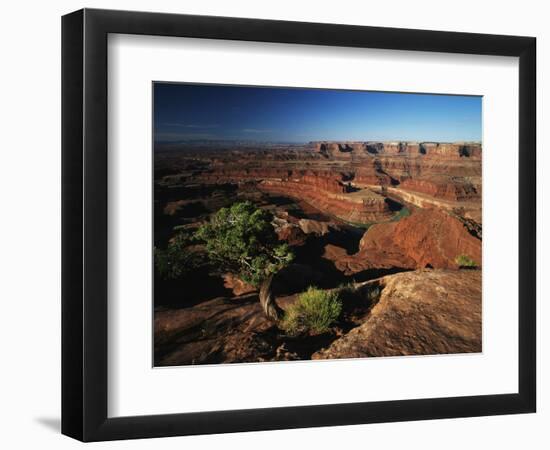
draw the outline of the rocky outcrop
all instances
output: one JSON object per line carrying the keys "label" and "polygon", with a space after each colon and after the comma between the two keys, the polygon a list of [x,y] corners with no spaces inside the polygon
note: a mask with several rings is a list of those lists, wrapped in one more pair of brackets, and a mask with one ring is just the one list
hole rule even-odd
{"label": "rocky outcrop", "polygon": [[258,184],[260,190],[273,194],[281,195],[305,201],[324,213],[341,219],[348,222],[359,223],[369,223],[391,219],[392,213],[388,204],[383,196],[379,195],[368,189],[348,193],[345,185],[339,184],[342,190],[338,193],[335,184],[321,178],[314,182],[310,179],[299,178],[297,179],[277,180],[267,179]]}
{"label": "rocky outcrop", "polygon": [[155,345],[155,366],[161,366],[241,362],[256,362],[273,358],[273,349],[271,344],[256,334],[273,326],[263,313],[256,294],[249,294],[235,299],[217,298],[190,308],[174,310],[156,311],[154,321]]}
{"label": "rocky outcrop", "polygon": [[361,173],[375,172],[384,173],[388,175],[399,183],[412,178],[427,178],[440,177],[458,181],[462,179],[478,180],[481,176],[481,164],[480,160],[469,158],[458,159],[430,158],[421,157],[417,158],[408,157],[405,155],[399,155],[395,156],[380,156],[362,161],[357,164],[357,170]]}
{"label": "rocky outcrop", "polygon": [[480,268],[481,264],[481,240],[472,235],[461,220],[443,211],[436,209],[414,210],[412,215],[397,222],[382,223],[371,226],[361,239],[359,251],[353,255],[339,253],[332,248],[325,248],[325,258],[333,261],[337,268],[347,274],[352,274],[375,268],[391,268],[414,269],[427,267],[457,269],[459,266],[455,260],[460,255],[469,256]]}
{"label": "rocky outcrop", "polygon": [[257,291],[255,287],[242,280],[233,274],[228,273],[223,276],[224,283],[224,287],[228,289],[232,290],[233,294],[237,296]]}
{"label": "rocky outcrop", "polygon": [[316,150],[325,157],[336,158],[351,159],[353,153],[361,150],[361,144],[351,145],[344,143],[334,143],[329,142],[325,143],[314,143]]}
{"label": "rocky outcrop", "polygon": [[312,359],[356,358],[370,357],[462,353],[482,352],[481,291],[481,271],[456,271],[422,270],[388,276],[368,283],[381,291],[379,299],[362,324],[334,342],[327,348],[313,354]]}
{"label": "rocky outcrop", "polygon": [[411,216],[390,224],[378,224],[371,227],[362,238],[360,244],[360,251],[367,254],[371,251],[392,248],[398,249],[406,256],[414,260],[417,267],[452,268],[459,268],[454,259],[460,255],[465,255],[474,260],[481,267],[481,241],[470,234],[461,221],[447,213],[437,209],[416,210]]}
{"label": "rocky outcrop", "polygon": [[306,240],[307,236],[304,232],[301,227],[294,224],[289,223],[278,228],[276,228],[278,239],[286,242],[292,246],[299,246],[304,244]]}
{"label": "rocky outcrop", "polygon": [[[350,330],[341,329],[323,336],[294,338],[278,331],[264,315],[256,293],[230,298],[221,297],[186,308],[157,310],[154,315],[155,351],[155,366],[273,361],[305,359],[323,359],[481,352],[481,272],[473,270],[448,271],[444,270],[422,270],[391,275],[356,286],[356,293],[366,304],[375,305],[365,314],[361,314]],[[297,295],[277,299],[284,310],[297,300]]]}
{"label": "rocky outcrop", "polygon": [[400,184],[399,189],[407,190],[424,193],[436,198],[446,200],[458,202],[468,202],[481,200],[481,195],[473,184],[465,181],[463,179],[455,180],[448,178],[439,178],[433,179],[407,179]]}
{"label": "rocky outcrop", "polygon": [[322,222],[310,219],[299,219],[299,226],[302,232],[306,234],[314,234],[318,236],[323,236],[330,232],[330,225],[326,222]]}
{"label": "rocky outcrop", "polygon": [[346,141],[342,142],[332,141],[324,141],[320,142],[312,142],[311,144],[315,151],[327,158],[344,159],[361,158],[376,155],[403,155],[421,157],[451,159],[469,158],[480,159],[482,155],[481,144],[477,143],[466,143],[462,142],[452,143],[426,142],[362,142]]}
{"label": "rocky outcrop", "polygon": [[438,157],[455,159],[464,158],[475,158],[477,159],[481,158],[481,145],[473,143],[422,143],[420,147],[424,149],[424,154],[428,157]]}

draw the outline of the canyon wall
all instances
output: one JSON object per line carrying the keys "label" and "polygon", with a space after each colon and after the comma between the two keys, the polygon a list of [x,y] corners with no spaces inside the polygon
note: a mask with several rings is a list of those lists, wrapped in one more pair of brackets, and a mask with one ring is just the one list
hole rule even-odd
{"label": "canyon wall", "polygon": [[353,157],[366,157],[374,155],[397,155],[420,156],[451,159],[470,158],[480,159],[482,155],[481,144],[477,143],[449,143],[427,142],[364,142],[346,141],[342,142],[328,141],[314,141],[309,144],[318,152],[326,157],[349,159]]}
{"label": "canyon wall", "polygon": [[392,219],[392,213],[384,197],[366,189],[359,192],[348,193],[344,192],[336,193],[332,190],[326,190],[322,188],[327,182],[319,181],[314,183],[310,180],[306,183],[301,180],[265,180],[257,186],[263,191],[274,194],[286,196],[305,201],[321,211],[348,222],[362,224]]}
{"label": "canyon wall", "polygon": [[311,142],[313,149],[328,160],[337,161],[345,165],[354,184],[362,185],[390,186],[409,191],[422,193],[438,199],[459,202],[481,201],[481,163],[482,151],[480,143],[380,142]]}
{"label": "canyon wall", "polygon": [[465,216],[481,218],[481,143],[381,142],[326,142],[312,142],[308,147],[289,147],[266,153],[261,147],[257,149],[219,149],[207,152],[202,150],[188,156],[188,167],[182,167],[178,173],[164,176],[165,182],[195,182],[203,184],[238,184],[255,183],[262,191],[306,201],[323,212],[350,222],[366,224],[390,219],[392,215],[388,203],[384,197],[391,194],[392,200],[421,207],[440,207],[452,211],[463,209]]}

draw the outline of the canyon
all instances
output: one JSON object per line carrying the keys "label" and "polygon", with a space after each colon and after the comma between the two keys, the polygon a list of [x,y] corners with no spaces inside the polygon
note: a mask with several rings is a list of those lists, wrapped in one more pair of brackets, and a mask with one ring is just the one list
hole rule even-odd
{"label": "canyon", "polygon": [[[480,222],[481,206],[481,145],[472,143],[465,144],[415,143],[353,143],[314,142],[301,147],[265,151],[247,148],[231,149],[190,149],[183,152],[178,165],[179,173],[169,173],[162,178],[161,183],[233,184],[240,185],[253,182],[259,190],[291,197],[308,202],[323,212],[349,222],[363,224],[378,222],[390,218],[395,210],[392,200],[421,207],[435,206]],[[172,153],[164,152],[165,161],[159,160],[157,165],[173,172],[174,165],[167,164],[177,157]]]}
{"label": "canyon", "polygon": [[360,290],[376,286],[381,295],[367,307],[358,309],[325,336],[311,336],[300,342],[282,334],[261,315],[255,289],[230,274],[220,277],[198,272],[184,283],[155,280],[155,365],[177,365],[228,362],[246,362],[472,352],[481,351],[482,190],[482,147],[480,143],[318,141],[300,144],[195,143],[156,149],[154,156],[154,183],[155,247],[164,248],[177,231],[196,229],[220,208],[245,200],[273,213],[273,226],[279,239],[292,247],[296,260],[278,275],[274,283],[278,302],[284,311],[295,302],[298,294],[312,284],[329,290],[348,283]]}

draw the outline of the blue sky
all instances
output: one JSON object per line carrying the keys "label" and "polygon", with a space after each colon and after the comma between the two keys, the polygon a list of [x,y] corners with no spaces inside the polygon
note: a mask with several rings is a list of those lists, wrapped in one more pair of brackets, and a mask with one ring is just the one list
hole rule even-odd
{"label": "blue sky", "polygon": [[317,140],[348,140],[365,141],[369,140],[438,141],[481,141],[482,132],[481,117],[481,97],[315,89],[251,87],[213,85],[154,83],[154,129],[156,142],[195,140],[240,140],[282,142],[305,142]]}

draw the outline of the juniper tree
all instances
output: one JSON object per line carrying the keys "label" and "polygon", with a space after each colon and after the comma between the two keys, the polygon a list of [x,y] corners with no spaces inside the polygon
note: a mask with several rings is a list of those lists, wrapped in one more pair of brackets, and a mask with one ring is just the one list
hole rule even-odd
{"label": "juniper tree", "polygon": [[217,266],[220,272],[229,272],[259,289],[259,296],[261,305],[266,316],[275,321],[279,320],[282,311],[276,302],[273,294],[272,285],[274,276],[291,262],[293,258],[293,253],[287,244],[279,242],[274,228],[272,224],[273,216],[270,212],[257,207],[248,201],[233,204],[231,207],[221,209],[210,218],[209,222],[199,227],[195,235],[200,240],[204,242],[207,253],[212,263]]}

